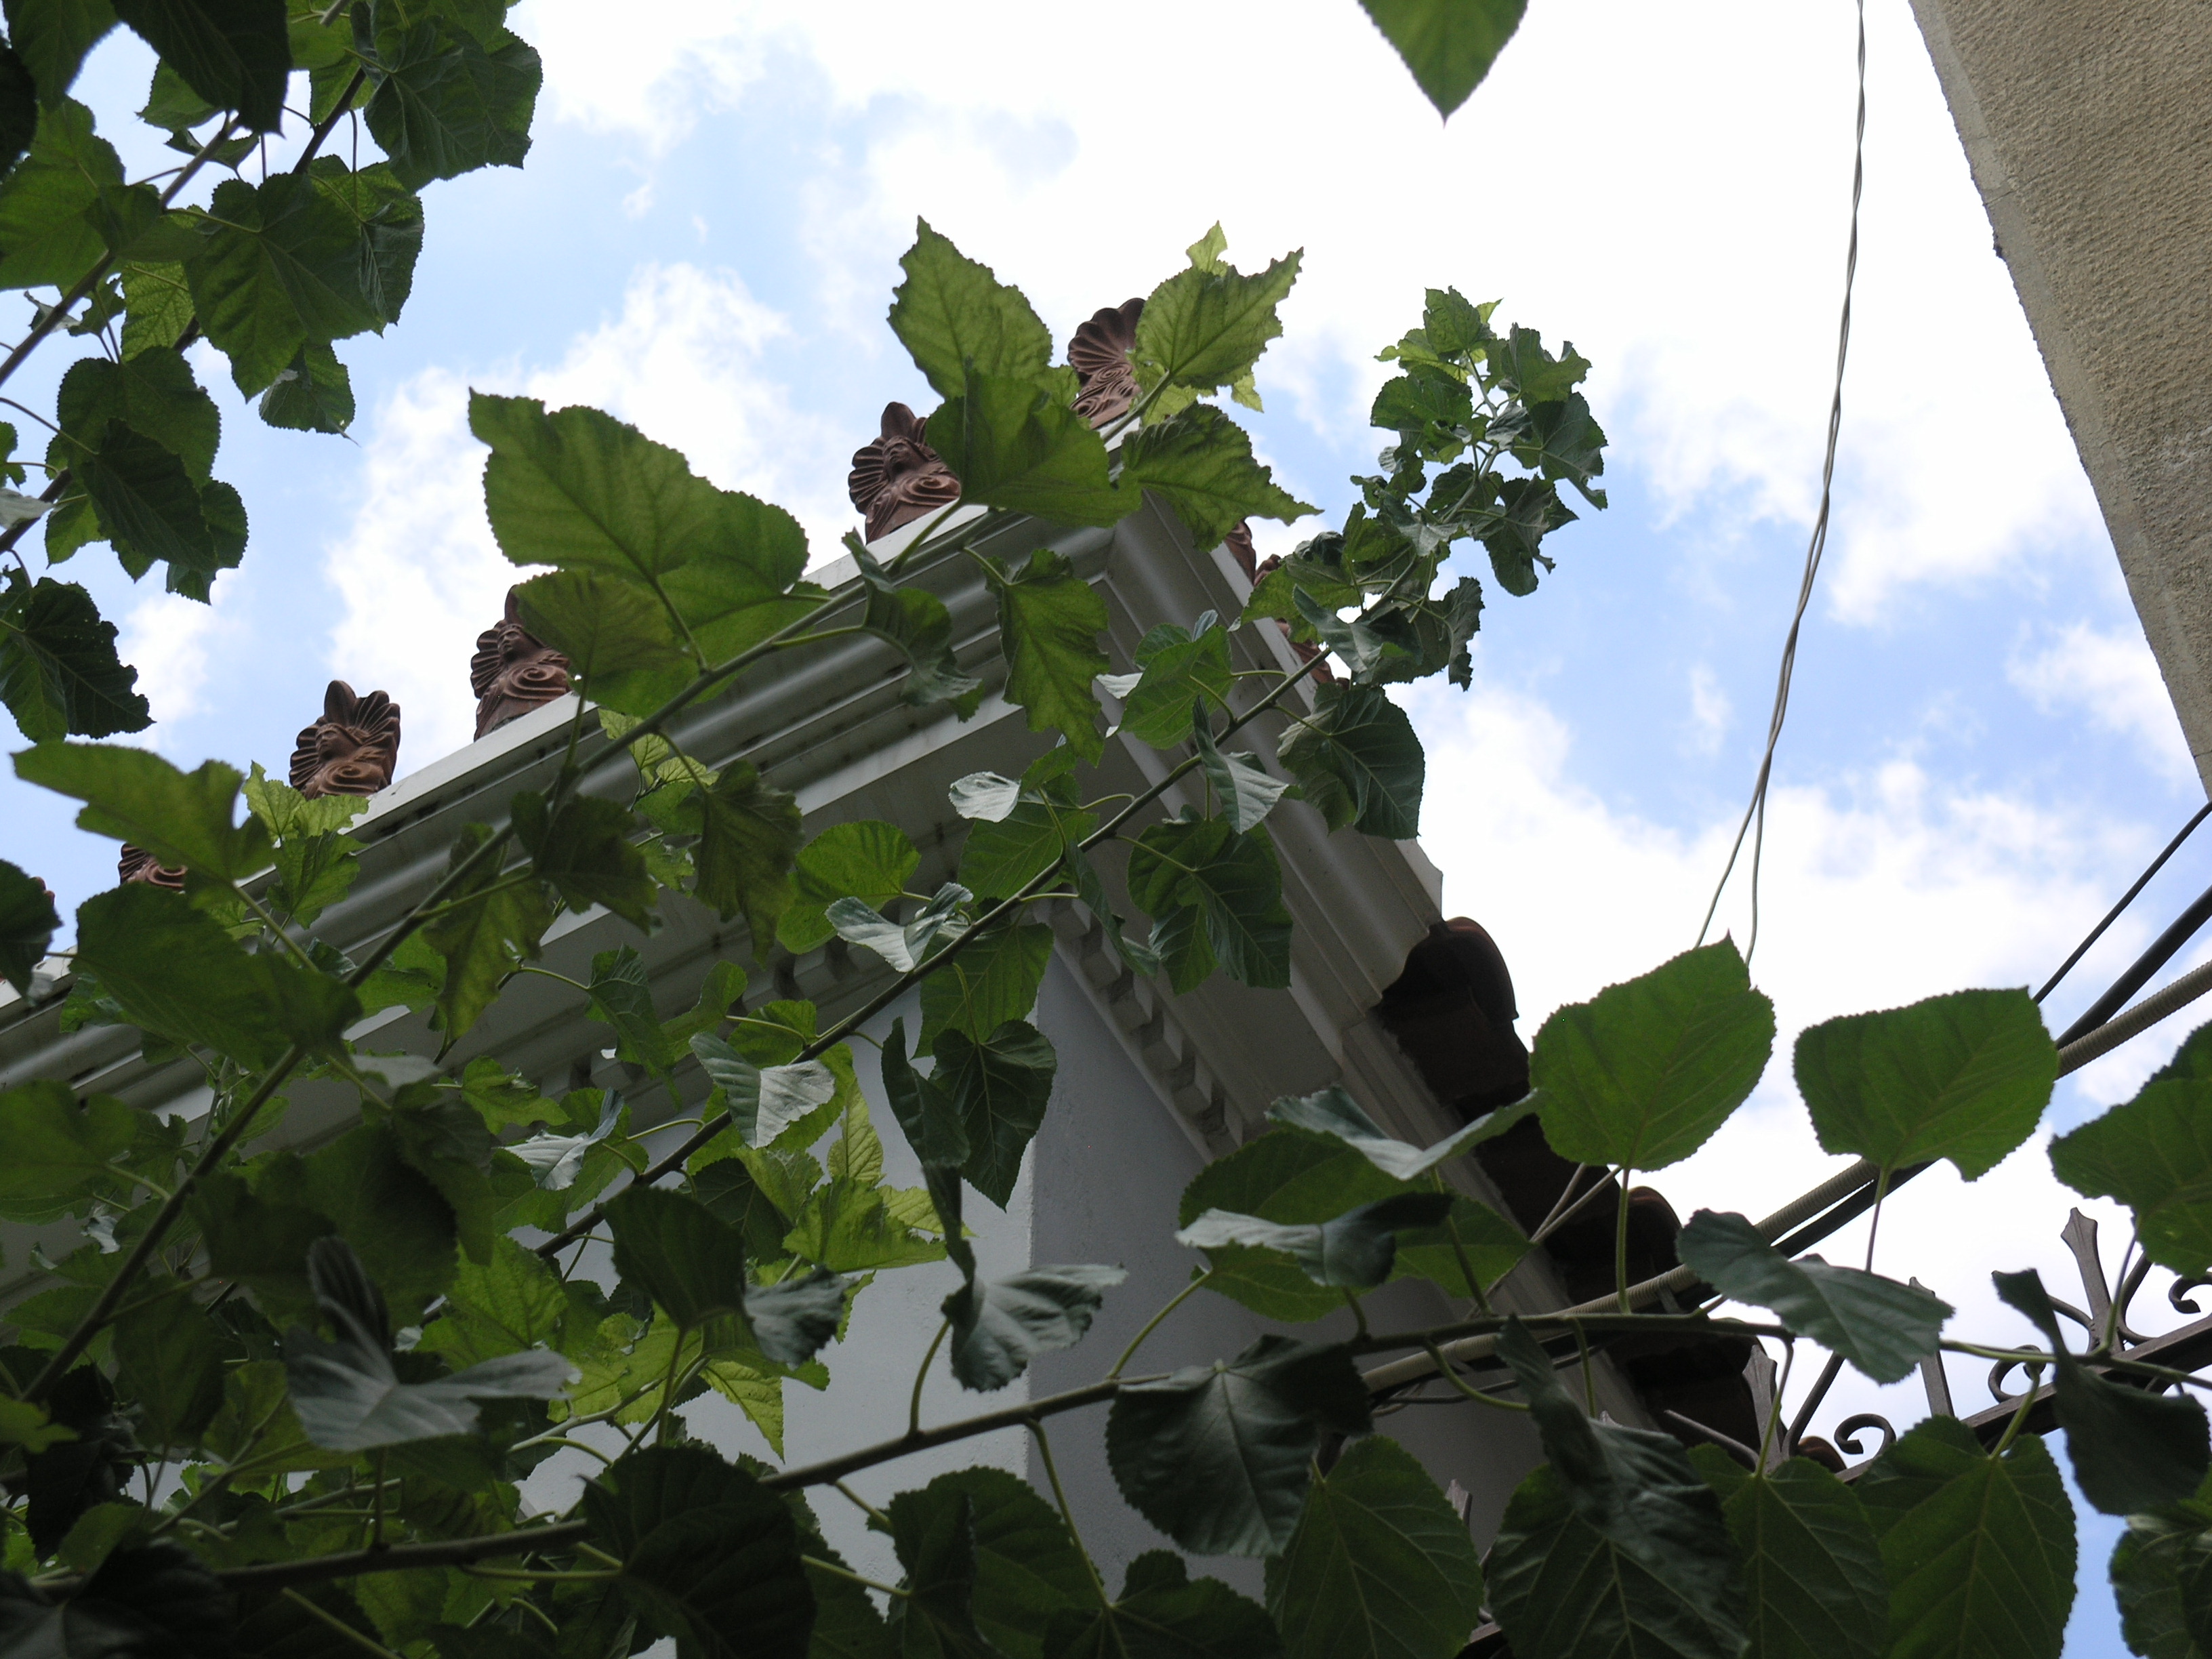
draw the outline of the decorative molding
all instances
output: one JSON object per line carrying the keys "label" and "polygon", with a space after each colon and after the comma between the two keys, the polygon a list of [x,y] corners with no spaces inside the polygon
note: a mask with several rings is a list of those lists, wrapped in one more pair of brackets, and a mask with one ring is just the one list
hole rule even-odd
{"label": "decorative molding", "polygon": [[121,847],[118,865],[118,884],[142,883],[179,892],[184,891],[186,872],[185,867],[163,866],[150,851],[126,843]]}
{"label": "decorative molding", "polygon": [[309,799],[332,794],[374,795],[392,781],[401,737],[400,708],[382,690],[358,696],[344,681],[332,680],[327,689],[324,714],[300,732],[290,766],[290,784]]}
{"label": "decorative molding", "polygon": [[961,495],[960,483],[926,440],[926,420],[902,403],[887,404],[880,422],[880,435],[854,453],[848,477],[848,497],[865,519],[865,538],[872,543],[902,525],[955,503]]}
{"label": "decorative molding", "polygon": [[1142,298],[1131,298],[1119,307],[1100,309],[1076,329],[1067,346],[1067,361],[1076,372],[1082,388],[1072,408],[1095,427],[1103,427],[1127,414],[1137,398],[1138,387],[1127,354],[1134,343],[1137,325],[1146,304]]}
{"label": "decorative molding", "polygon": [[477,739],[532,709],[565,696],[570,689],[570,659],[531,635],[520,623],[515,588],[507,592],[503,619],[479,635],[471,665],[471,684],[478,699],[475,735]]}

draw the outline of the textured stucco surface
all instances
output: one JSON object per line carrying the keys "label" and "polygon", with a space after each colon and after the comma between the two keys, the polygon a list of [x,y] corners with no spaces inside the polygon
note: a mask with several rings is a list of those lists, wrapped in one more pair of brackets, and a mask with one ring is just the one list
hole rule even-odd
{"label": "textured stucco surface", "polygon": [[2137,611],[2163,672],[2201,775],[2212,787],[2212,0],[1912,0],[2004,256],[2100,503]]}

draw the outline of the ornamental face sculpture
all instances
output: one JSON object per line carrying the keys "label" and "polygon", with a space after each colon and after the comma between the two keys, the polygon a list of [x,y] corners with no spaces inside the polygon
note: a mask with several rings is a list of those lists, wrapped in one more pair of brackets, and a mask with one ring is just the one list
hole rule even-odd
{"label": "ornamental face sculpture", "polygon": [[291,785],[309,799],[333,794],[371,795],[389,786],[393,775],[401,737],[400,708],[380,690],[358,697],[345,682],[333,680],[327,688],[325,714],[301,732],[290,765]]}
{"label": "ornamental face sculpture", "polygon": [[143,848],[126,843],[121,847],[118,860],[118,884],[141,883],[181,893],[185,886],[186,870],[181,866],[168,866],[160,863],[154,854]]}
{"label": "ornamental face sculpture", "polygon": [[872,541],[906,524],[950,505],[959,498],[960,483],[925,439],[926,422],[903,404],[891,403],[884,410],[879,437],[855,452],[848,477],[848,493],[853,504],[864,515],[866,539]]}
{"label": "ornamental face sculpture", "polygon": [[1138,396],[1137,383],[1127,357],[1146,301],[1133,297],[1117,307],[1101,309],[1075,330],[1067,347],[1068,362],[1076,370],[1082,390],[1071,407],[1095,427],[1103,427],[1126,414]]}
{"label": "ornamental face sculpture", "polygon": [[570,688],[570,663],[565,655],[539,641],[526,630],[520,622],[515,592],[508,591],[503,619],[480,635],[471,665],[471,684],[478,698],[475,736],[479,738],[526,713],[566,695]]}

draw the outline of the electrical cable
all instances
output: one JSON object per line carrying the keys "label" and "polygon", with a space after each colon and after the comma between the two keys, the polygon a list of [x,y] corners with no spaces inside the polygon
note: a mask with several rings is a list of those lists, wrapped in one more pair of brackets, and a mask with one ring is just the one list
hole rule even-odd
{"label": "electrical cable", "polygon": [[1753,832],[1750,884],[1751,924],[1744,954],[1747,963],[1756,946],[1759,921],[1759,889],[1763,853],[1765,810],[1774,757],[1786,716],[1800,634],[1824,553],[1829,527],[1858,249],[1866,119],[1866,32],[1864,0],[1857,0],[1856,74],[1857,84],[1856,118],[1848,246],[1834,382],[1826,435],[1820,504],[1809,541],[1795,612],[1784,641],[1769,732],[1750,801],[1697,939],[1701,945],[1712,924],[1722,896],[1737,863],[1747,833]]}
{"label": "electrical cable", "polygon": [[2061,1048],[2109,1024],[2118,1024],[2113,1018],[2142,985],[2195,937],[2212,917],[2212,887],[2209,889],[2188,907],[2132,965],[2057,1039]]}
{"label": "electrical cable", "polygon": [[2208,815],[2212,815],[2212,801],[2201,807],[2071,953],[2033,998],[2040,1004],[2125,909]]}

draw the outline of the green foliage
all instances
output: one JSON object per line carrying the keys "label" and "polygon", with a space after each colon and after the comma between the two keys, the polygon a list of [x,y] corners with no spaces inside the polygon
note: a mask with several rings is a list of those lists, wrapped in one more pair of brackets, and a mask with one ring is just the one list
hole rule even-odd
{"label": "green foliage", "polygon": [[1264,1335],[1231,1361],[1184,1368],[1158,1381],[1127,1384],[1116,1396],[1109,1414],[1106,1451],[1115,1479],[1130,1504],[1186,1550],[1197,1554],[1271,1555],[1287,1547],[1301,1515],[1314,1451],[1322,1433],[1361,1434],[1370,1426],[1365,1391],[1344,1348],[1299,1343]]}
{"label": "green foliage", "polygon": [[1676,1238],[1680,1260],[1723,1296],[1771,1310],[1791,1329],[1838,1352],[1876,1382],[1898,1382],[1935,1353],[1943,1324],[1954,1310],[1930,1293],[1868,1272],[1826,1264],[1815,1255],[1792,1261],[1772,1246],[1741,1215],[1699,1210]]}
{"label": "green foliage", "polygon": [[2175,1062],[2148,1081],[2132,1100],[2052,1140],[2049,1152],[2053,1170],[2063,1182],[2087,1195],[2114,1197],[2135,1212],[2144,1252],[2154,1261],[2186,1274],[2201,1273],[2212,1265],[2212,1085],[2197,1063],[2208,1046],[2202,1029],[2190,1039]]}
{"label": "green foliage", "polygon": [[1170,1551],[1152,1551],[1129,1563],[1120,1598],[1109,1605],[1056,1611],[1046,1630],[1046,1651],[1056,1659],[1284,1659],[1281,1639],[1267,1612],[1215,1578],[1188,1579],[1185,1562]]}
{"label": "green foliage", "polygon": [[14,865],[0,860],[0,976],[24,997],[30,994],[32,973],[46,954],[60,923],[52,896],[43,884]]}
{"label": "green foliage", "polygon": [[1400,1232],[1439,1226],[1451,1212],[1451,1197],[1441,1193],[1407,1193],[1378,1200],[1316,1224],[1284,1224],[1218,1209],[1208,1209],[1176,1235],[1178,1243],[1210,1252],[1228,1248],[1272,1250],[1291,1256],[1314,1283],[1350,1290],[1371,1290],[1387,1280],[1394,1266]]}
{"label": "green foliage", "polygon": [[1741,954],[1729,939],[1686,952],[1644,976],[1609,988],[1591,1001],[1559,1009],[1541,1027],[1531,1056],[1531,1079],[1547,1142],[1563,1156],[1580,1162],[1643,1170],[1662,1169],[1698,1150],[1752,1092],[1770,1057],[1775,1029],[1772,1004],[1752,987]]}
{"label": "green foliage", "polygon": [[1377,1436],[1352,1444],[1325,1476],[1314,1480],[1285,1554],[1269,1559],[1267,1570],[1268,1608],[1285,1638],[1288,1659],[1334,1659],[1354,1655],[1379,1659],[1452,1659],[1479,1620],[1484,1601],[1482,1576],[1467,1526],[1419,1462],[1395,1442]]}
{"label": "green foliage", "polygon": [[1139,319],[1130,359],[1140,390],[1152,401],[1153,419],[1164,419],[1188,404],[1188,394],[1231,387],[1243,401],[1257,404],[1250,381],[1257,359],[1282,329],[1275,310],[1297,281],[1303,253],[1294,251],[1252,276],[1241,274],[1218,257],[1224,246],[1218,224],[1191,252],[1192,264],[1154,289]]}
{"label": "green foliage", "polygon": [[1858,1153],[1889,1170],[1948,1157],[1968,1181],[1978,1178],[2028,1138],[2049,1100],[2057,1073],[2057,1051],[2026,991],[1974,990],[1931,998],[1902,1009],[1847,1017],[1810,1027],[1797,1040],[1795,1071],[1824,1151]]}
{"label": "green foliage", "polygon": [[1913,1428],[1873,1462],[1856,1486],[1880,1541],[1891,1595],[1889,1654],[1898,1659],[1955,1654],[2057,1658],[2074,1595],[2075,1523],[2059,1473],[2040,1438],[2024,1435],[2000,1456],[1992,1456],[1954,1419],[1933,1417]]}
{"label": "green foliage", "polygon": [[2111,1559],[2110,1575],[2120,1611],[2123,1633],[2131,1650],[2152,1659],[2197,1659],[2212,1650],[2212,1500],[2202,1487],[2194,1496],[2162,1511],[2133,1515]]}
{"label": "green foliage", "polygon": [[1334,831],[1350,825],[1363,833],[1400,841],[1417,836],[1425,776],[1425,755],[1408,717],[1377,688],[1328,684],[1316,687],[1315,711],[1290,725],[1278,745],[1278,757]]}
{"label": "green foliage", "polygon": [[1358,1152],[1380,1171],[1399,1181],[1410,1181],[1423,1176],[1501,1133],[1526,1115],[1529,1107],[1518,1104],[1485,1115],[1426,1149],[1416,1148],[1386,1134],[1340,1085],[1333,1085],[1312,1096],[1279,1097],[1267,1113],[1273,1121],[1337,1139]]}
{"label": "green foliage", "polygon": [[1687,1659],[1735,1659],[1746,1644],[1745,1598],[1737,1558],[1717,1499],[1672,1436],[1592,1421],[1562,1385],[1538,1344],[1516,1321],[1502,1334],[1498,1346],[1527,1395],[1548,1461],[1522,1482],[1510,1502],[1487,1566],[1491,1604],[1516,1654],[1536,1659],[1638,1648]]}
{"label": "green foliage", "polygon": [[1291,919],[1282,902],[1279,866],[1264,827],[1240,834],[1221,818],[1197,818],[1155,824],[1139,837],[1131,854],[1127,872],[1131,896],[1156,922],[1152,942],[1177,991],[1194,989],[1218,966],[1233,977],[1256,988],[1281,988],[1290,983]]}
{"label": "green foliage", "polygon": [[[368,33],[373,51],[373,92],[363,112],[368,129],[391,160],[395,175],[410,189],[488,166],[520,167],[531,147],[530,125],[543,75],[538,52],[501,27],[483,40],[458,20],[428,12],[409,16],[401,9],[380,7],[355,12],[356,39]],[[373,32],[362,27],[373,15]]]}
{"label": "green foliage", "polygon": [[906,278],[895,290],[889,323],[935,392],[947,399],[961,396],[974,374],[1019,382],[1042,376],[1053,351],[1049,334],[1018,290],[1000,283],[989,268],[969,259],[924,221],[917,221],[917,242],[900,260]]}
{"label": "green foliage", "polygon": [[1217,619],[1209,611],[1189,630],[1171,623],[1158,624],[1146,635],[1134,653],[1135,674],[1101,677],[1124,704],[1120,729],[1160,750],[1172,749],[1191,738],[1194,708],[1200,699],[1216,708],[1226,708],[1233,680],[1224,631],[1215,625]]}
{"label": "green foliage", "polygon": [[825,943],[836,932],[823,913],[837,899],[849,896],[879,911],[903,892],[921,859],[911,841],[896,825],[870,820],[832,826],[809,841],[795,857],[793,872],[793,899],[778,923],[778,942],[796,955]]}
{"label": "green foliage", "polygon": [[136,690],[136,671],[119,662],[115,625],[102,619],[85,588],[42,577],[34,583],[19,569],[9,574],[0,598],[0,696],[26,738],[44,743],[71,732],[97,738],[143,730],[152,721],[147,700]]}
{"label": "green foliage", "polygon": [[272,131],[280,128],[285,86],[292,60],[289,31],[281,0],[112,0],[116,16],[152,45],[164,64],[211,108],[237,110],[241,125],[253,131]]}
{"label": "green foliage", "polygon": [[1729,1531],[1742,1556],[1748,1604],[1747,1659],[1881,1659],[1887,1636],[1888,1589],[1880,1547],[1863,1507],[1851,1489],[1824,1468],[1803,1458],[1791,1458],[1762,1474],[1752,1474],[1714,1446],[1692,1448],[1692,1462],[1721,1497]]}
{"label": "green foliage", "polygon": [[232,768],[211,760],[188,775],[150,751],[107,745],[46,744],[15,757],[17,776],[88,803],[77,817],[77,827],[146,848],[163,861],[223,882],[239,882],[265,868],[270,854],[269,836],[257,818],[233,824],[242,775]]}
{"label": "green foliage", "polygon": [[1499,52],[1520,25],[1527,0],[1361,0],[1370,18],[1400,54],[1425,94],[1443,117],[1453,115],[1486,76]]}
{"label": "green foliage", "polygon": [[1217,407],[1195,404],[1164,422],[1147,424],[1121,447],[1120,483],[1124,491],[1137,487],[1157,495],[1175,511],[1201,549],[1216,545],[1243,520],[1265,517],[1288,523],[1318,510],[1277,487],[1270,470],[1254,459],[1249,437]]}
{"label": "green foliage", "polygon": [[1041,548],[1019,571],[1009,568],[994,573],[1003,649],[1007,665],[1006,696],[1024,708],[1030,730],[1061,732],[1076,754],[1095,764],[1104,750],[1091,683],[1109,665],[1096,640],[1108,621],[1105,602],[1073,569],[1065,556]]}
{"label": "green foliage", "polygon": [[0,1093],[0,1131],[11,1152],[0,1170],[0,1215],[16,1221],[47,1221],[75,1209],[89,1218],[89,1200],[127,1196],[131,1188],[117,1162],[132,1148],[141,1126],[137,1115],[120,1099],[95,1094],[79,1105],[65,1085],[42,1079]]}
{"label": "green foliage", "polygon": [[2101,1376],[2067,1350],[2055,1310],[2035,1271],[1993,1275],[2000,1297],[2030,1318],[2056,1357],[2055,1409],[2083,1496],[2102,1511],[2125,1516],[2159,1509],[2190,1497],[2212,1472],[2212,1452],[2203,1407],[2193,1397],[2165,1397]]}

